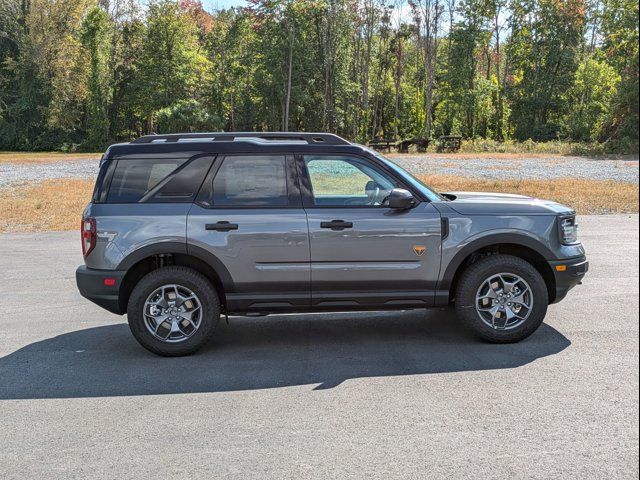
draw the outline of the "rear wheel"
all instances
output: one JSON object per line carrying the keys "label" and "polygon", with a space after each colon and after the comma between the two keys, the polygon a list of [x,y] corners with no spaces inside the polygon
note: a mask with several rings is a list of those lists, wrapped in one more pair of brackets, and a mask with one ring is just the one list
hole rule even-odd
{"label": "rear wheel", "polygon": [[171,266],[152,271],[141,279],[135,287],[130,297],[127,310],[129,326],[134,336],[141,345],[153,353],[164,356],[181,356],[191,354],[200,348],[211,336],[220,316],[220,303],[217,293],[207,278],[198,272],[185,267]]}
{"label": "rear wheel", "polygon": [[456,290],[455,306],[458,317],[473,333],[485,340],[496,343],[510,343],[519,341],[531,335],[542,323],[546,314],[548,303],[548,293],[544,280],[540,274],[531,264],[520,258],[508,255],[492,255],[476,262],[463,273]]}

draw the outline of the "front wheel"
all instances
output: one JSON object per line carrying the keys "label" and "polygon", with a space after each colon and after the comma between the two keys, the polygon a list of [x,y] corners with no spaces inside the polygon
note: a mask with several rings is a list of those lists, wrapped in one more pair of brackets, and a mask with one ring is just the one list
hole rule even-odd
{"label": "front wheel", "polygon": [[154,270],[142,278],[135,287],[129,299],[127,312],[130,329],[138,342],[149,351],[162,356],[184,356],[195,352],[209,339],[219,319],[220,313],[220,303],[217,293],[207,278],[195,270],[178,266],[171,266]]}
{"label": "front wheel", "polygon": [[538,271],[529,263],[518,257],[500,254],[486,257],[473,264],[462,274],[456,290],[455,304],[456,312],[462,323],[480,338],[495,343],[514,343],[528,337],[539,327],[545,317],[548,305],[548,292],[544,280]]}

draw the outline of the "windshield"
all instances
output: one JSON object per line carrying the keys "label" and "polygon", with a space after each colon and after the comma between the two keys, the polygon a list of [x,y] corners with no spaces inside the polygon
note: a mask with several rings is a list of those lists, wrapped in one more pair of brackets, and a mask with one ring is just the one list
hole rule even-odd
{"label": "windshield", "polygon": [[398,165],[378,152],[363,145],[364,149],[391,168],[398,174],[400,175],[405,182],[410,184],[413,187],[418,190],[430,201],[442,201],[447,200],[443,197],[417,178],[403,168]]}

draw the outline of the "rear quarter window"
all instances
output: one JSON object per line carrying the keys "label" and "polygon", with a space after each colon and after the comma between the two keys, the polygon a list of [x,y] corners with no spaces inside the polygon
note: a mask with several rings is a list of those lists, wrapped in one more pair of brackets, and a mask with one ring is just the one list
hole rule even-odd
{"label": "rear quarter window", "polygon": [[129,203],[146,202],[153,203],[172,202],[181,203],[193,201],[213,160],[212,156],[200,156],[190,159],[128,159],[118,160],[110,186],[107,198],[107,203]]}

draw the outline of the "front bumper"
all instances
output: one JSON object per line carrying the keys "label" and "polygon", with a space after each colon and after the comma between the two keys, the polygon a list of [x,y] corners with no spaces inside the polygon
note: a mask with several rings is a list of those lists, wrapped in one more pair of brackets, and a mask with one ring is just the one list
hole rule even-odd
{"label": "front bumper", "polygon": [[126,307],[120,303],[120,294],[122,281],[127,271],[99,270],[91,269],[83,265],[76,270],[76,282],[81,295],[105,309],[111,312],[119,315],[123,314]]}
{"label": "front bumper", "polygon": [[555,277],[556,295],[552,302],[556,303],[565,298],[567,294],[572,288],[581,283],[589,268],[589,263],[584,255],[579,257],[563,260],[550,261],[549,263]]}

